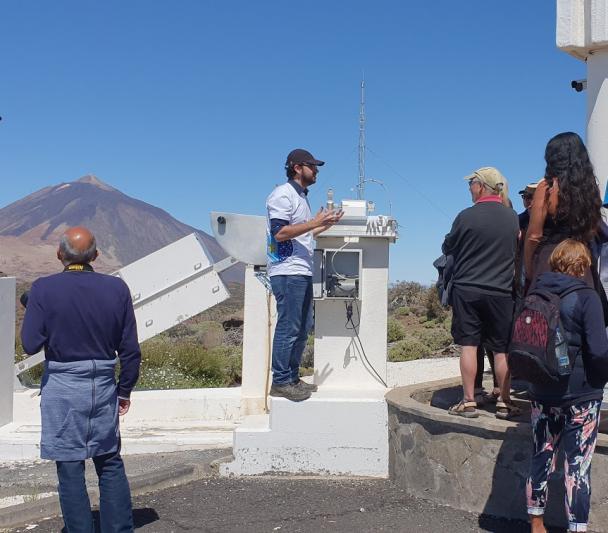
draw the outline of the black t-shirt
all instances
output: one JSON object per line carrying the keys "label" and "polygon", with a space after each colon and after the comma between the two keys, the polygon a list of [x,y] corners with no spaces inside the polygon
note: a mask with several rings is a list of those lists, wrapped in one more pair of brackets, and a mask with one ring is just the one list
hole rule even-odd
{"label": "black t-shirt", "polygon": [[514,266],[519,228],[518,217],[514,210],[494,201],[482,201],[460,212],[454,221],[450,232],[446,236],[442,248],[444,255],[454,255],[454,268],[453,281],[454,285],[489,294],[512,294]]}

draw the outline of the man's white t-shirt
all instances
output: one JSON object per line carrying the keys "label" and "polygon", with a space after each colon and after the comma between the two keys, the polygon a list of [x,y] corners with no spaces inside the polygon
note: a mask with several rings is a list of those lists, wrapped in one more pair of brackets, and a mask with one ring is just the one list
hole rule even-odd
{"label": "man's white t-shirt", "polygon": [[314,248],[314,244],[312,231],[287,241],[277,242],[271,234],[270,222],[273,218],[285,221],[290,225],[308,222],[313,218],[305,191],[298,192],[292,183],[288,182],[276,187],[268,197],[266,202],[267,212],[267,255],[268,259],[267,270],[269,276],[284,275],[303,275],[312,276],[312,271]]}

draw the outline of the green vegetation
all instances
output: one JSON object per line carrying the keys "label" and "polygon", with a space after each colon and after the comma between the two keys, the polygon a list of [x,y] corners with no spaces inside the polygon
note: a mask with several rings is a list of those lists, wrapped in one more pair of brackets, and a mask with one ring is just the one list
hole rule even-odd
{"label": "green vegetation", "polygon": [[400,362],[418,359],[423,357],[429,353],[429,348],[425,344],[414,338],[409,336],[404,339],[397,342],[390,347],[388,353],[388,360],[392,362]]}
{"label": "green vegetation", "polygon": [[207,348],[200,344],[187,341],[168,342],[161,336],[157,339],[152,339],[142,344],[142,363],[140,379],[138,383],[138,389],[145,389],[196,388],[203,387],[224,387],[240,383],[242,361],[241,350],[228,347],[219,347]]}
{"label": "green vegetation", "polygon": [[425,357],[433,357],[452,353],[452,339],[450,331],[451,323],[451,312],[440,305],[436,287],[426,287],[414,282],[398,282],[389,286],[389,312],[387,338],[389,344],[388,351],[388,360],[392,362],[408,361]]}
{"label": "green vegetation", "polygon": [[402,324],[397,320],[389,316],[387,324],[387,340],[389,343],[398,341],[402,340],[405,336],[405,330]]}
{"label": "green vegetation", "polygon": [[398,318],[402,318],[411,314],[411,311],[409,307],[405,306],[403,307],[399,307],[393,311],[393,316]]}

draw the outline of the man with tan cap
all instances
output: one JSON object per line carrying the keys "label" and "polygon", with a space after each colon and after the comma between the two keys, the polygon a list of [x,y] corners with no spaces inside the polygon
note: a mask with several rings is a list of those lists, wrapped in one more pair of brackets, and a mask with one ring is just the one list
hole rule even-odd
{"label": "man with tan cap", "polygon": [[498,170],[492,167],[483,167],[464,178],[468,183],[473,205],[458,214],[442,246],[443,254],[454,256],[453,290],[451,298],[453,311],[452,334],[455,342],[462,346],[460,365],[464,394],[463,400],[449,410],[450,414],[471,418],[478,417],[474,395],[474,383],[477,367],[477,348],[482,344],[494,353],[495,370],[501,391],[501,396],[497,404],[497,417],[507,419],[518,412],[510,400],[510,383],[506,359],[507,344],[509,339],[514,305],[512,294],[516,248],[519,229],[517,214],[503,203],[501,193],[506,186],[506,180]]}

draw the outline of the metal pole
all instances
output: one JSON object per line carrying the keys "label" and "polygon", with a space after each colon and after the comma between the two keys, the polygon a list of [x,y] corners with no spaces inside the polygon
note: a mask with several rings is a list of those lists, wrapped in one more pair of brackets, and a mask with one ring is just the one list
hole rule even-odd
{"label": "metal pole", "polygon": [[365,82],[362,78],[361,85],[361,100],[360,104],[359,131],[359,176],[357,190],[357,197],[359,200],[364,199],[365,164]]}

